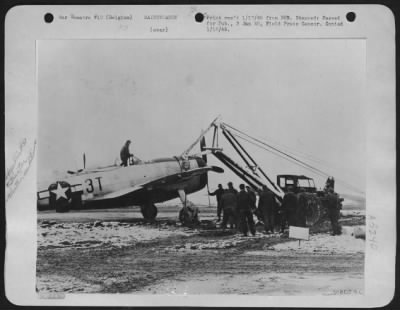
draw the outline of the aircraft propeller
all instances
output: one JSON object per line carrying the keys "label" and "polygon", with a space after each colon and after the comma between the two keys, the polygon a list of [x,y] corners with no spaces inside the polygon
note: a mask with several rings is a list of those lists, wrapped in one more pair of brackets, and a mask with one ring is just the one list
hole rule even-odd
{"label": "aircraft propeller", "polygon": [[206,164],[207,162],[207,156],[205,152],[204,152],[206,147],[206,143],[204,135],[200,141],[200,149],[202,153],[203,153],[202,158],[203,159]]}

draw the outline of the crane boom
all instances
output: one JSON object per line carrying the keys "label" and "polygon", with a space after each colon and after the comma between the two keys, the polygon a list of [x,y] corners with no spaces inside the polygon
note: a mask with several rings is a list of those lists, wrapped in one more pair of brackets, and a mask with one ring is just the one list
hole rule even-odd
{"label": "crane boom", "polygon": [[245,169],[224,153],[221,149],[214,146],[214,141],[217,141],[215,134],[217,132],[218,126],[214,124],[215,128],[213,140],[212,154],[233,172],[251,187],[254,189],[261,190],[264,185],[271,190],[279,201],[282,200],[284,193],[267,175],[258,165],[255,161],[245,149],[237,140],[229,130],[222,122],[219,126],[225,138],[232,146],[250,170]]}

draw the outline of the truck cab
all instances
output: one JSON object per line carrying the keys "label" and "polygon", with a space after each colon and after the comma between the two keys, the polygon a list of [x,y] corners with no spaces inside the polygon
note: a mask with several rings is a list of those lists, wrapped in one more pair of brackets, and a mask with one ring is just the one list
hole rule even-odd
{"label": "truck cab", "polygon": [[312,193],[316,193],[317,191],[315,184],[313,179],[303,175],[278,175],[277,178],[277,183],[280,188],[285,192],[287,192],[289,186],[293,187],[295,193],[297,193],[302,189],[303,189],[307,192]]}

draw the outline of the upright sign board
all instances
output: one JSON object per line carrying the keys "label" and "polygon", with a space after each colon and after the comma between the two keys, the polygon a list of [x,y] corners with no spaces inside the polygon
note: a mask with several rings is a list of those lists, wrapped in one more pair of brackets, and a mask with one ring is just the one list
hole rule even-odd
{"label": "upright sign board", "polygon": [[299,227],[293,226],[289,226],[289,238],[293,238],[301,240],[309,240],[309,228]]}

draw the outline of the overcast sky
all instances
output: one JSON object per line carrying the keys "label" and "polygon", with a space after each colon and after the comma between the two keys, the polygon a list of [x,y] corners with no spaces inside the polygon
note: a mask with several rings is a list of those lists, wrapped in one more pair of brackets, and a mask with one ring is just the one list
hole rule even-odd
{"label": "overcast sky", "polygon": [[[222,120],[259,138],[286,146],[324,161],[319,168],[364,190],[365,184],[365,112],[363,104],[365,85],[365,40],[335,40],[66,40],[39,41],[38,49],[39,123],[38,156],[38,180],[47,179],[55,170],[62,171],[82,168],[82,152],[86,153],[88,166],[108,165],[114,162],[123,143],[128,139],[132,139],[131,152],[144,160],[181,154],[217,115],[222,114]],[[274,181],[277,174],[290,173],[314,176],[319,188],[324,185],[325,180],[276,156],[243,143]],[[226,184],[231,179],[236,185],[241,181],[228,171],[225,175],[210,174],[210,188],[214,189],[219,182]],[[206,200],[204,191],[193,196]],[[338,184],[337,190],[350,191]],[[210,159],[211,164],[222,165],[214,159]]]}

